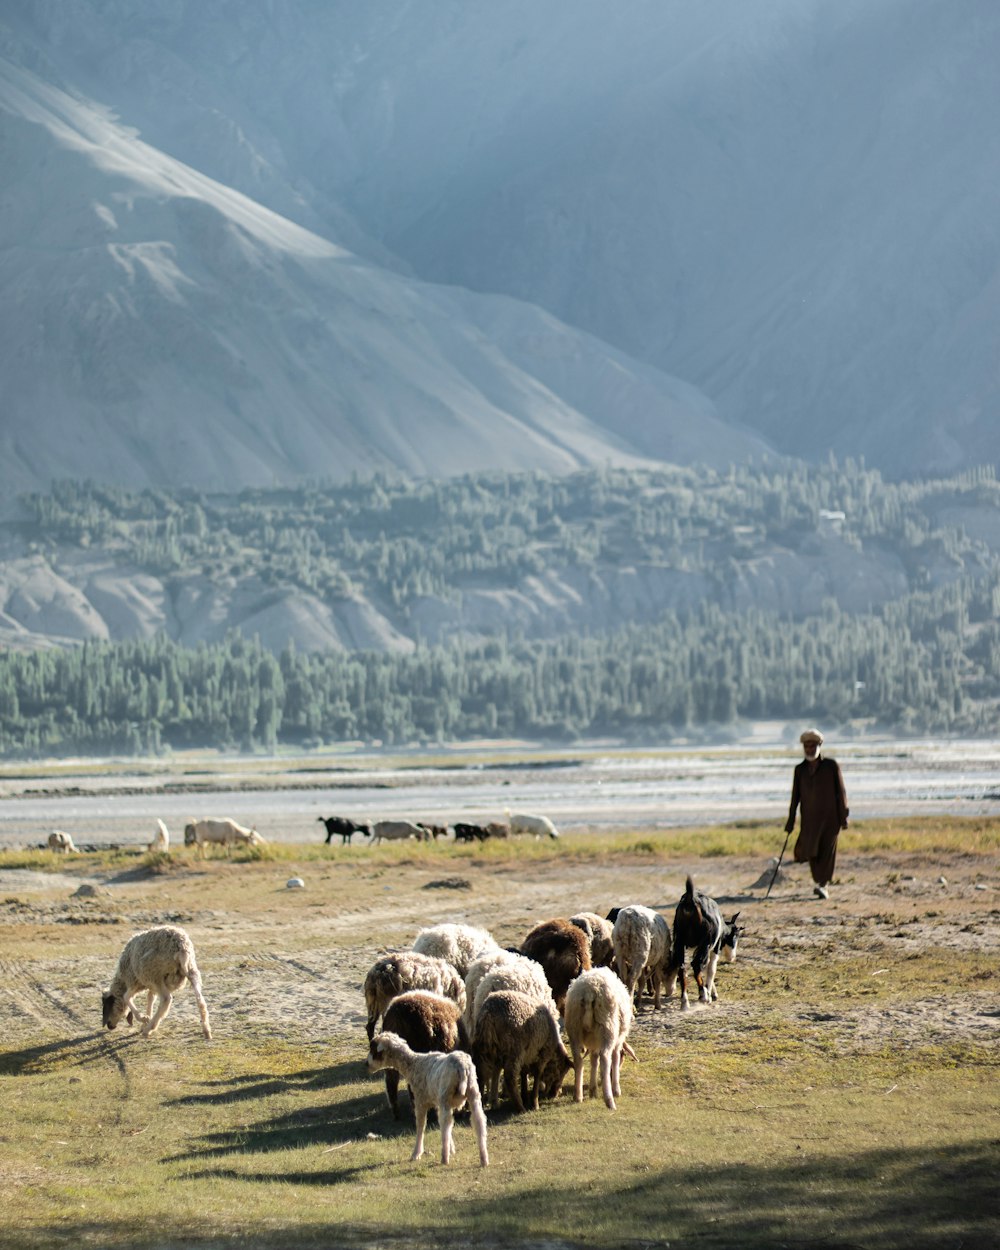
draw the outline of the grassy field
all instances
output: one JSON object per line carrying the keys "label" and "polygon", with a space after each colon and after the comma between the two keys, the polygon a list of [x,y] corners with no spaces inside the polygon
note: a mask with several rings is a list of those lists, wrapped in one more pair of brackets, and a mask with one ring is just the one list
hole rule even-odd
{"label": "grassy field", "polygon": [[[843,835],[839,879],[829,904],[814,900],[805,869],[795,868],[766,901],[756,882],[774,848],[773,826],[588,835],[559,845],[519,842],[493,846],[276,847],[202,862],[183,850],[162,858],[118,850],[60,859],[48,852],[0,853],[0,1177],[2,1246],[531,1246],[995,1248],[1000,1242],[1000,907],[996,824],[944,820],[871,824]],[[434,1131],[424,1161],[411,1165],[412,1122],[392,1120],[379,1079],[366,1075],[362,978],[379,950],[410,944],[418,927],[448,918],[485,924],[502,943],[517,942],[538,919],[640,900],[670,913],[688,872],[748,925],[738,962],[719,971],[719,1003],[681,1014],[676,1001],[639,1015],[631,1037],[640,1062],[626,1066],[618,1111],[598,1101],[575,1105],[569,1080],[561,1098],[532,1114],[489,1113],[491,1166],[480,1170],[467,1122],[456,1128],[457,1164],[442,1169]],[[192,994],[184,991],[154,1038],[100,1030],[99,995],[129,934],[159,922],[182,923],[196,941],[215,1037],[202,1040]],[[305,891],[284,888],[294,873],[306,879]]]}

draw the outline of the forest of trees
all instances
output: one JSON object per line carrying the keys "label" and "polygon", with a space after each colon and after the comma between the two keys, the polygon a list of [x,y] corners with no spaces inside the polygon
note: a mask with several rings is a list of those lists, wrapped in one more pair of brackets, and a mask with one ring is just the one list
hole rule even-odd
{"label": "forest of trees", "polygon": [[[818,615],[798,620],[762,609],[730,613],[714,602],[606,633],[533,641],[505,630],[404,654],[380,652],[273,653],[235,632],[216,644],[186,649],[165,637],[26,652],[0,650],[0,755],[152,752],[195,745],[248,750],[355,740],[396,744],[489,736],[563,740],[599,734],[659,742],[747,719],[810,718],[841,726],[870,725],[907,732],[996,733],[1000,727],[1000,559],[988,543],[945,521],[949,515],[1000,510],[1000,487],[990,469],[939,482],[888,484],[862,465],[763,465],[717,473],[706,469],[600,470],[563,477],[484,474],[438,482],[394,483],[386,479],[211,497],[65,483],[28,501],[32,542],[101,546],[134,565],[176,575],[253,573],[335,598],[358,586],[403,606],[414,595],[459,593],[474,578],[495,585],[559,563],[646,562],[709,570],[721,581],[734,562],[776,541],[794,548],[832,518],[850,544],[882,543],[896,552],[908,572],[909,595],[861,615],[846,614],[830,601]],[[932,578],[927,571],[944,563],[950,576]]]}
{"label": "forest of trees", "polygon": [[1000,704],[1000,624],[986,609],[1000,587],[966,583],[914,596],[866,617],[843,615],[831,604],[823,616],[794,623],[760,611],[729,615],[710,605],[682,617],[669,612],[658,624],[595,637],[569,636],[542,643],[506,637],[396,653],[272,653],[236,634],[217,645],[185,649],[168,640],[86,644],[77,649],[0,653],[0,754],[159,752],[166,747],[275,748],[280,742],[310,746],[346,740],[394,744],[495,736],[558,740],[602,734],[655,742],[748,718],[812,718],[828,724],[866,723],[907,732],[997,733]]}

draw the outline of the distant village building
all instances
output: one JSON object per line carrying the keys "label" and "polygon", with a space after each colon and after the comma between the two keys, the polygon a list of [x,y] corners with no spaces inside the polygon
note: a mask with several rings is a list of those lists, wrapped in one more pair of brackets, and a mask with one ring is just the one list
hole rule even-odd
{"label": "distant village building", "polygon": [[836,530],[841,529],[846,519],[846,513],[841,510],[820,509],[819,514],[820,524]]}

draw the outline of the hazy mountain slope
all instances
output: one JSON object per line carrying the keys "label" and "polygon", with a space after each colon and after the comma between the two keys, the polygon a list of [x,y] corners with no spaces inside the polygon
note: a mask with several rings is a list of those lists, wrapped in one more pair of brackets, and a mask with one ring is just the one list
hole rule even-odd
{"label": "hazy mountain slope", "polygon": [[634,0],[626,6],[588,0],[441,3],[437,0],[391,0],[276,6],[265,0],[221,0],[208,8],[192,0],[81,0],[69,10],[57,0],[15,0],[23,34],[62,68],[123,106],[154,142],[307,222],[357,222],[360,247],[374,236],[424,278],[525,299],[702,389],[723,412],[795,454],[860,453],[896,474],[1000,459],[1000,385],[995,368],[1000,332],[1000,6],[987,0],[713,0]]}
{"label": "hazy mountain slope", "polygon": [[[725,437],[705,398],[649,370],[637,379],[604,346],[546,318],[547,345],[570,367],[545,380],[531,372],[537,313],[526,307],[521,332],[517,307],[506,300],[503,313],[518,350],[508,355],[473,322],[474,312],[487,324],[491,313],[474,297],[426,286],[368,263],[150,147],[109,115],[5,62],[0,62],[0,138],[6,158],[4,211],[0,224],[0,365],[6,394],[1,437],[5,486],[24,489],[64,475],[125,482],[242,485],[386,468],[431,476],[482,467],[530,467],[559,471],[606,460],[633,463],[645,450],[613,433],[618,405],[628,412],[641,404],[652,429],[676,423],[702,430],[704,457],[722,464],[760,445],[752,438]],[[617,384],[592,393],[584,380],[597,370],[615,371]]]}

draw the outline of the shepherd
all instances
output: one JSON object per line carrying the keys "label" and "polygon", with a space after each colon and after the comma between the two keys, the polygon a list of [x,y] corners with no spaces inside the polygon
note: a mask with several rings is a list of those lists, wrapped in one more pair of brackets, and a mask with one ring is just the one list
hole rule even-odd
{"label": "shepherd", "polygon": [[821,899],[829,898],[828,888],[833,878],[839,833],[848,828],[849,809],[841,770],[835,759],[821,755],[823,736],[815,727],[804,731],[800,737],[805,758],[795,767],[788,820],[785,827],[786,835],[794,830],[797,810],[801,806],[800,830],[793,852],[795,863],[808,862],[815,885],[814,894]]}

